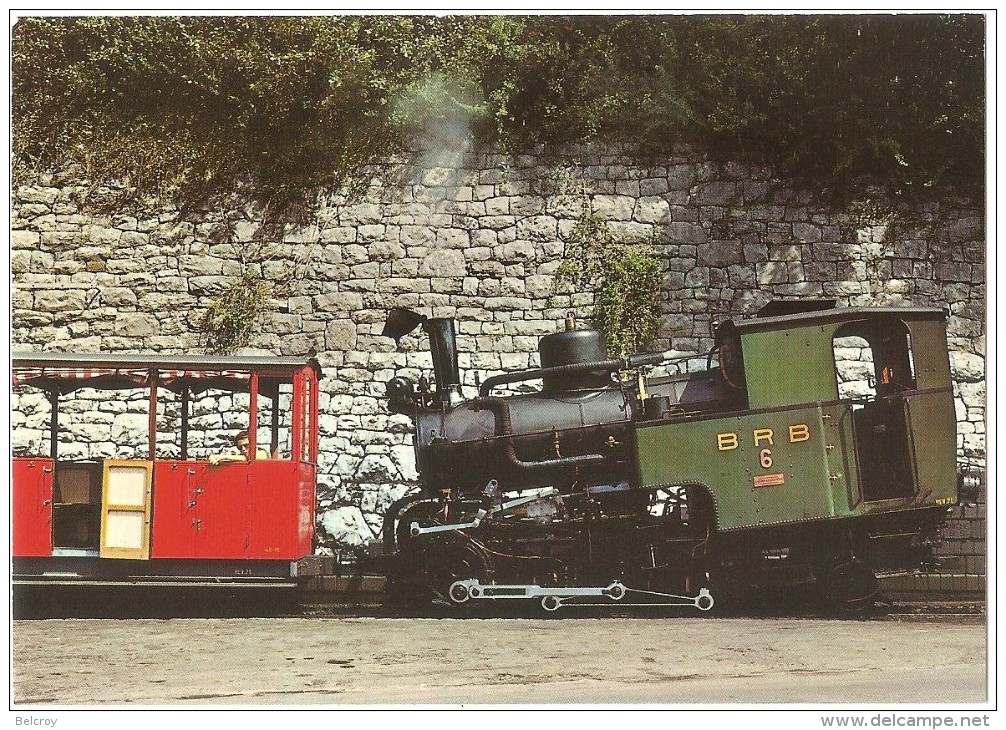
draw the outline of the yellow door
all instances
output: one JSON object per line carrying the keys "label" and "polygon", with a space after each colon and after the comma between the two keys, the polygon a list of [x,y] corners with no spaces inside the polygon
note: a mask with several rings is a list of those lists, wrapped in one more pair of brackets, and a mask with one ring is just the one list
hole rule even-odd
{"label": "yellow door", "polygon": [[101,558],[150,559],[151,490],[152,462],[139,460],[105,460],[103,471],[103,479],[100,554]]}

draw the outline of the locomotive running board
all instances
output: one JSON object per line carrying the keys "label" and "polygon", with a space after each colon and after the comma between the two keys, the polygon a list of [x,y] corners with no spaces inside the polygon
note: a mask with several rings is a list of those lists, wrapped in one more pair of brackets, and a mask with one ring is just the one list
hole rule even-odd
{"label": "locomotive running board", "polygon": [[[606,587],[544,587],[536,585],[507,585],[493,584],[483,585],[476,579],[458,580],[450,586],[449,597],[453,602],[461,604],[473,599],[505,600],[510,599],[540,599],[542,608],[547,611],[555,611],[567,604],[570,599],[585,597],[605,597],[613,601],[620,602],[629,591],[658,596],[675,602],[656,602],[641,604],[621,604],[628,606],[693,606],[703,612],[713,608],[714,600],[708,589],[702,588],[696,596],[682,596],[629,589],[617,580]],[[570,603],[571,606],[602,605],[594,603]]]}

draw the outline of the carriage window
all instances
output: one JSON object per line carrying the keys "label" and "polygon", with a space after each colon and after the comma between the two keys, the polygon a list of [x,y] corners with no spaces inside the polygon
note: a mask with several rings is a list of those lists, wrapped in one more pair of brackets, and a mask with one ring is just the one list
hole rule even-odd
{"label": "carriage window", "polygon": [[45,392],[37,388],[25,385],[15,385],[12,390],[11,419],[11,445],[14,456],[28,456],[41,457],[49,455],[49,440],[51,413],[51,404]]}
{"label": "carriage window", "polygon": [[105,458],[149,458],[148,430],[149,390],[141,387],[116,391],[115,399],[109,398],[109,391],[86,387],[82,387],[60,396],[58,417],[60,438],[59,457],[63,459],[99,460]]}
{"label": "carriage window", "polygon": [[[288,460],[302,455],[293,453],[297,435],[310,455],[314,425],[311,411],[314,392],[294,393],[295,373],[259,375],[253,370],[117,367],[90,364],[82,360],[65,365],[25,364],[14,370],[14,455],[49,457],[63,461],[99,462],[104,459],[208,460],[213,455],[239,457],[234,437],[254,422],[259,458]],[[300,422],[308,432],[293,434],[295,406],[302,408],[305,416]],[[54,407],[58,421],[53,422]]]}
{"label": "carriage window", "polygon": [[157,411],[156,424],[157,428],[156,441],[156,457],[163,459],[176,459],[181,458],[181,417],[182,403],[179,395],[164,389],[159,389],[157,395]]}
{"label": "carriage window", "polygon": [[191,396],[190,410],[188,424],[188,459],[206,459],[215,454],[236,454],[233,439],[238,432],[247,428],[249,403],[249,393],[237,393],[216,388],[206,388]]}
{"label": "carriage window", "polygon": [[[276,444],[275,448],[280,459],[292,459],[292,441],[290,416],[293,411],[293,386],[291,382],[285,382],[279,385],[278,395],[277,412],[279,414]],[[271,424],[271,420],[262,422]]]}

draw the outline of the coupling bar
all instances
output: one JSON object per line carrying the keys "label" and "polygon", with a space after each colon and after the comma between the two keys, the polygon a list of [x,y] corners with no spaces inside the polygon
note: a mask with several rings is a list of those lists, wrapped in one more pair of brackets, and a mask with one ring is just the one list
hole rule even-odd
{"label": "coupling bar", "polygon": [[427,527],[421,527],[417,521],[410,524],[410,535],[415,536],[464,529],[474,528],[478,526],[487,513],[485,509],[480,509],[472,521],[465,523],[460,523],[445,525],[438,525]]}
{"label": "coupling bar", "polygon": [[606,597],[615,601],[621,600],[626,595],[626,587],[617,580],[606,587],[546,587],[530,584],[501,585],[497,584],[482,585],[478,579],[458,580],[450,586],[449,597],[456,603],[464,603],[471,599],[541,599],[542,607],[548,611],[554,611],[561,607],[566,600],[577,597]]}
{"label": "coupling bar", "polygon": [[[714,600],[708,588],[702,588],[694,597],[627,588],[618,580],[605,587],[545,587],[533,584],[518,584],[510,585],[494,584],[482,585],[478,579],[457,580],[449,589],[449,597],[455,603],[462,604],[471,599],[540,599],[542,607],[547,611],[556,611],[572,599],[586,597],[601,597],[620,602],[629,592],[652,595],[664,600],[641,603],[621,604],[628,606],[683,606],[691,606],[701,611],[707,611],[713,608]],[[568,604],[574,606],[595,606],[601,604],[576,602]]]}

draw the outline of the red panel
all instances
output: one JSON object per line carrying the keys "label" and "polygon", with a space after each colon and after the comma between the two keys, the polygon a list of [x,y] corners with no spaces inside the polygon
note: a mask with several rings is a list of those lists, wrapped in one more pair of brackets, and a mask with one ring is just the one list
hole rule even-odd
{"label": "red panel", "polygon": [[196,536],[196,550],[198,557],[207,559],[242,558],[249,557],[251,538],[251,493],[248,487],[249,462],[228,462],[215,466],[207,466],[200,476],[198,487],[201,491],[196,496],[197,525]]}
{"label": "red panel", "polygon": [[299,520],[299,544],[301,556],[307,556],[313,554],[313,545],[315,526],[315,510],[317,502],[316,485],[316,466],[312,464],[299,464],[300,511]]}
{"label": "red panel", "polygon": [[14,457],[13,462],[13,536],[13,553],[14,557],[29,556],[52,556],[52,514],[53,460],[46,458],[34,458]]}
{"label": "red panel", "polygon": [[274,559],[293,560],[311,554],[311,535],[310,524],[313,520],[313,507],[314,493],[312,480],[309,489],[305,488],[303,476],[303,466],[291,461],[275,461],[261,460],[248,464],[250,470],[248,490],[251,496],[250,509],[250,546],[248,557],[259,559]]}
{"label": "red panel", "polygon": [[156,461],[154,475],[152,558],[167,558],[295,560],[313,553],[315,497],[315,466],[282,460],[260,460],[253,462],[233,462],[210,467],[204,462]]}
{"label": "red panel", "polygon": [[207,468],[206,462],[186,461],[158,461],[154,463],[153,484],[153,504],[151,546],[151,558],[196,558],[196,536],[199,525],[197,507],[202,474]]}

